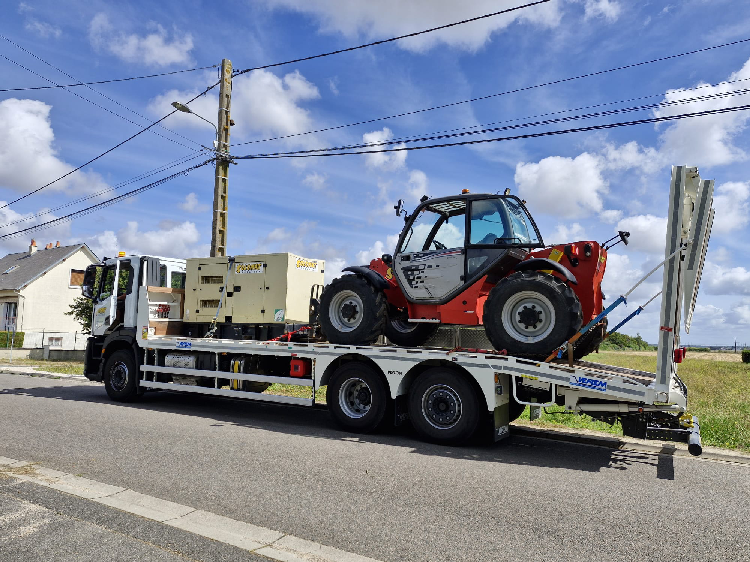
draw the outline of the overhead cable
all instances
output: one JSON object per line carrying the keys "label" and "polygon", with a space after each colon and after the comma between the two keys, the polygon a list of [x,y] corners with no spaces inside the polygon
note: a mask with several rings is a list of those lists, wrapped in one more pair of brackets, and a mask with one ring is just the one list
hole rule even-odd
{"label": "overhead cable", "polygon": [[494,142],[553,136],[581,132],[610,129],[614,128],[644,124],[678,120],[688,118],[742,111],[750,109],[750,104],[746,105],[715,109],[669,116],[656,117],[624,122],[594,125],[584,127],[525,134],[505,137],[501,137],[421,146],[408,146],[374,150],[363,150],[344,152],[333,152],[306,154],[282,154],[274,156],[251,155],[243,156],[233,156],[233,160],[252,159],[272,159],[321,157],[398,152],[490,143]]}
{"label": "overhead cable", "polygon": [[60,217],[7,234],[0,235],[0,239],[4,239],[11,238],[35,231],[55,226],[72,220],[78,217],[83,216],[112,205],[156,187],[208,164],[214,161],[214,159],[210,159],[201,163],[180,171],[141,187],[122,194],[118,196],[85,208],[70,214]]}
{"label": "overhead cable", "polygon": [[[0,209],[5,208],[41,191],[46,188],[78,171],[120,147],[158,124],[178,111],[176,108],[171,112],[152,123],[109,149],[50,182],[26,194],[0,206]],[[218,85],[221,81],[218,81],[213,84],[186,102],[186,106]]]}
{"label": "overhead cable", "polygon": [[737,95],[745,95],[750,93],[750,88],[726,92],[722,92],[689,98],[685,98],[663,102],[583,114],[522,123],[497,127],[488,127],[476,130],[462,130],[461,132],[437,134],[433,133],[426,135],[405,137],[368,143],[363,143],[334,147],[262,154],[255,156],[274,156],[304,154],[319,152],[328,152],[375,147],[417,142],[424,142],[464,136],[484,134],[501,131],[541,126],[602,117],[659,108],[692,103],[697,103],[731,97]]}
{"label": "overhead cable", "polygon": [[480,20],[489,18],[549,2],[551,0],[538,0],[526,4],[468,19],[424,30],[361,45],[337,50],[316,55],[298,58],[292,60],[239,70],[233,73],[235,77],[252,71],[281,66],[315,59],[352,51],[421,35],[448,28]]}
{"label": "overhead cable", "polygon": [[750,38],[739,40],[676,54],[588,73],[500,92],[465,100],[404,112],[398,114],[318,129],[310,131],[239,143],[235,143],[235,146],[272,141],[341,129],[361,125],[423,113],[474,102],[563,83],[633,68],[713,50],[750,42]]}
{"label": "overhead cable", "polygon": [[[20,50],[71,79],[78,80],[75,77],[58,67],[52,64],[19,44],[0,34],[1,37]],[[81,83],[90,90],[141,118],[148,121],[149,119],[120,102],[86,84]],[[177,132],[167,128],[160,124],[159,127],[165,130],[192,143],[205,149],[207,148],[190,138]],[[60,85],[53,81],[33,71],[25,69],[58,86]],[[115,114],[119,117],[137,126],[141,126],[141,124],[136,123],[122,116]],[[77,95],[66,86],[60,86],[72,94]],[[78,96],[87,101],[91,101],[85,98]]]}
{"label": "overhead cable", "polygon": [[187,163],[200,157],[204,157],[206,154],[200,151],[185,156],[129,179],[112,186],[67,202],[58,206],[27,215],[12,221],[0,225],[0,229],[16,224],[27,222],[36,218],[51,214],[51,213],[77,204],[88,200],[97,198],[131,184],[142,180],[167,170]]}

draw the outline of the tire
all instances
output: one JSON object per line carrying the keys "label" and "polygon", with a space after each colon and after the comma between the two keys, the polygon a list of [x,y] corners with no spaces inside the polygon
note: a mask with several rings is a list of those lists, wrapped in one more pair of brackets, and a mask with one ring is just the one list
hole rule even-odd
{"label": "tire", "polygon": [[405,314],[395,314],[389,316],[385,323],[384,329],[384,333],[389,342],[399,346],[408,347],[417,347],[423,345],[437,330],[440,325],[432,323],[409,323]]}
{"label": "tire", "polygon": [[335,422],[343,429],[357,433],[369,433],[378,428],[384,420],[389,398],[386,385],[380,375],[370,366],[361,362],[350,362],[339,367],[333,374],[328,384],[326,397],[329,410]]}
{"label": "tire", "polygon": [[606,316],[602,321],[593,327],[576,342],[574,350],[574,359],[579,360],[591,353],[594,352],[604,339],[607,331],[608,321]]}
{"label": "tire", "polygon": [[137,383],[138,374],[136,364],[132,352],[127,350],[118,350],[111,354],[105,363],[103,379],[105,385],[105,389],[108,395],[112,400],[122,402],[130,402],[136,400],[139,395]]}
{"label": "tire", "polygon": [[480,417],[480,403],[474,390],[470,383],[453,370],[438,367],[426,371],[416,379],[409,392],[409,416],[415,429],[425,440],[443,444],[458,444],[469,439],[476,431]]}
{"label": "tire", "polygon": [[330,343],[350,345],[370,345],[382,334],[387,315],[386,310],[386,300],[383,292],[375,289],[363,278],[355,275],[347,275],[335,280],[325,288],[321,296],[319,317],[322,333]]}
{"label": "tire", "polygon": [[561,280],[551,275],[537,271],[525,271],[514,273],[500,281],[490,292],[484,306],[484,324],[487,337],[497,350],[506,350],[510,355],[533,357],[545,356],[572,336],[580,329],[582,321],[582,312],[580,302],[571,288]]}

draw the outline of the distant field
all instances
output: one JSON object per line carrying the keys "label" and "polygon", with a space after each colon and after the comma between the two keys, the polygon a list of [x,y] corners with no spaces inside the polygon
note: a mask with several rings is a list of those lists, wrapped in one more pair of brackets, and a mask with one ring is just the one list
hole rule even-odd
{"label": "distant field", "polygon": [[[685,360],[678,368],[679,375],[688,387],[688,411],[699,418],[703,443],[707,445],[750,451],[750,364],[740,363],[739,354],[716,352],[689,352]],[[525,425],[555,427],[572,427],[603,431],[614,434],[623,434],[619,424],[612,426],[594,420],[587,416],[578,416],[562,413],[543,413],[539,421],[529,421],[528,408],[517,422]],[[607,351],[585,357],[589,361],[653,372],[656,367],[656,352],[633,352]],[[550,410],[562,411],[562,407]]]}

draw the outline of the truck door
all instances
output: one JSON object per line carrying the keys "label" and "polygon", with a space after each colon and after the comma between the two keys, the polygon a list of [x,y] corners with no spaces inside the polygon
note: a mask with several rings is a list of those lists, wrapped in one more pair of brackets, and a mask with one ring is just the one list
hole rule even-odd
{"label": "truck door", "polygon": [[104,334],[105,330],[112,324],[116,315],[116,283],[119,267],[119,261],[107,266],[102,271],[98,294],[95,296],[93,308],[94,310],[91,333],[95,336]]}
{"label": "truck door", "polygon": [[464,280],[466,217],[466,200],[456,200],[454,201],[443,201],[424,207],[413,220],[395,256],[394,269],[399,284],[410,301],[431,300],[440,300],[462,285]]}

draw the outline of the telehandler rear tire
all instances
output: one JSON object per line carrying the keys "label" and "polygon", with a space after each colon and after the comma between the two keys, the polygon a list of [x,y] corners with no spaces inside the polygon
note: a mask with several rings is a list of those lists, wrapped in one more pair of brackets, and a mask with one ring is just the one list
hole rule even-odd
{"label": "telehandler rear tire", "polygon": [[545,356],[572,336],[580,329],[582,321],[582,310],[579,300],[571,288],[561,280],[549,274],[538,271],[524,271],[514,273],[503,279],[492,289],[485,303],[483,320],[487,337],[497,350],[507,349],[508,354],[532,357]]}
{"label": "telehandler rear tire", "polygon": [[356,275],[346,275],[336,279],[324,288],[320,301],[320,324],[324,337],[331,343],[349,345],[368,345],[374,343],[382,333],[387,316],[386,309],[386,300],[383,292],[374,288],[363,278]]}

